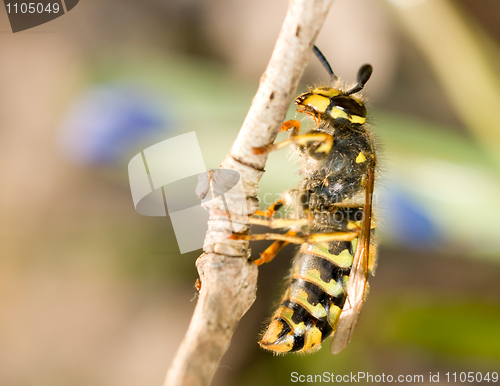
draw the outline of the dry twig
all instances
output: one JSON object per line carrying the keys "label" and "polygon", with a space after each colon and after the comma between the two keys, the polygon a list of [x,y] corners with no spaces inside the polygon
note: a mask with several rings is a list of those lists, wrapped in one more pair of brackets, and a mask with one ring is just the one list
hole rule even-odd
{"label": "dry twig", "polygon": [[[211,240],[220,232],[231,233],[228,222],[214,215],[218,208],[210,208],[211,216],[203,254],[196,261],[202,284],[200,296],[188,330],[167,375],[164,386],[193,386],[208,385],[216,370],[222,356],[226,352],[237,324],[256,299],[257,266],[248,260],[250,252],[247,242],[227,240],[213,244]],[[250,109],[237,138],[221,167],[239,172],[247,197],[247,208],[243,208],[226,195],[227,204],[231,213],[252,214],[257,208],[257,185],[263,173],[267,156],[253,154],[252,149],[273,142],[285,117],[287,110],[303,72],[310,59],[314,42],[333,0],[291,0],[283,26],[266,71],[263,75]],[[216,181],[220,188],[225,181]]]}

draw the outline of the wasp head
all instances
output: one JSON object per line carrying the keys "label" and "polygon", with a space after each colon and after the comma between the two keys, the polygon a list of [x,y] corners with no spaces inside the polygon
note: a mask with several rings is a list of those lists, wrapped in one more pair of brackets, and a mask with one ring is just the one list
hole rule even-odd
{"label": "wasp head", "polygon": [[347,91],[331,87],[317,87],[306,93],[302,94],[296,98],[295,103],[298,107],[298,111],[312,115],[316,120],[327,119],[344,119],[353,124],[362,124],[366,122],[366,109],[361,99],[351,96],[362,90],[365,84],[371,76],[372,68],[370,65],[364,65],[359,69],[357,83],[354,87]]}

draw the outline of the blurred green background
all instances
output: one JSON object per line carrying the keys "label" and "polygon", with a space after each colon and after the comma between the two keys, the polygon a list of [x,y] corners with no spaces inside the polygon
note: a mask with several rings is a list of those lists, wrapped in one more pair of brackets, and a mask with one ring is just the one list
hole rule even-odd
{"label": "blurred green background", "polygon": [[[126,169],[129,159],[147,146],[184,132],[196,131],[207,167],[216,168],[227,153],[241,125],[270,56],[287,9],[288,1],[171,0],[117,1],[84,0],[68,14],[42,26],[12,35],[5,12],[0,10],[0,254],[0,385],[94,385],[159,385],[186,330],[195,304],[195,261],[199,251],[180,256],[169,217],[143,217],[134,211]],[[341,355],[329,355],[328,344],[316,355],[275,357],[261,350],[256,343],[264,322],[279,299],[295,248],[289,246],[275,261],[260,268],[258,299],[239,325],[213,385],[291,385],[291,373],[307,374],[365,372],[373,374],[422,375],[451,372],[491,372],[500,370],[500,130],[496,115],[500,105],[498,1],[336,0],[317,42],[339,77],[354,81],[359,66],[369,61],[375,70],[366,88],[371,100],[369,113],[381,152],[380,178],[377,188],[380,246],[379,266],[353,340]],[[297,166],[283,151],[270,156],[260,187],[262,201],[297,184]],[[298,93],[328,76],[314,58],[305,73]],[[256,243],[253,248],[255,257],[268,244]],[[288,118],[296,117],[292,106]]]}

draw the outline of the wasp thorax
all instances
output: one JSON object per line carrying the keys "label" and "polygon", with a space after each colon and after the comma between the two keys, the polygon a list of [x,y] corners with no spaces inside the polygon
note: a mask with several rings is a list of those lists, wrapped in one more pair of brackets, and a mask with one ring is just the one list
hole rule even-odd
{"label": "wasp thorax", "polygon": [[346,95],[341,91],[337,89],[325,87],[316,88],[309,92],[302,94],[295,100],[295,104],[299,106],[298,111],[312,115],[321,119],[335,119],[333,120],[343,119],[348,121],[353,124],[362,124],[366,122],[366,109],[363,103],[357,99],[350,96]]}

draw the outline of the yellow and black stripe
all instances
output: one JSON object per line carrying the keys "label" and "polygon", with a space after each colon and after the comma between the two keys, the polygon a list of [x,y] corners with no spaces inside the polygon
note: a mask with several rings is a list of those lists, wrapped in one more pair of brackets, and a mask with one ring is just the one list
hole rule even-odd
{"label": "yellow and black stripe", "polygon": [[291,282],[283,298],[280,306],[273,316],[273,320],[264,335],[260,343],[261,347],[278,353],[310,351],[320,347],[320,343],[334,332],[337,322],[346,299],[346,287],[352,263],[353,251],[353,242],[329,242],[309,245],[305,244],[301,249],[294,262],[291,275]]}

